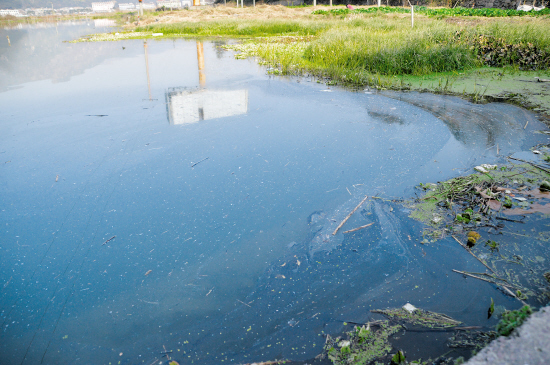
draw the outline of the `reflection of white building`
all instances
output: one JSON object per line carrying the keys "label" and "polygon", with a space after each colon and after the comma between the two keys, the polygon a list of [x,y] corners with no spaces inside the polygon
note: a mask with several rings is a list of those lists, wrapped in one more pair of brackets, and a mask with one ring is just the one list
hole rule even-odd
{"label": "reflection of white building", "polygon": [[111,19],[94,19],[94,26],[97,27],[114,27],[116,24],[115,20]]}
{"label": "reflection of white building", "polygon": [[178,8],[182,8],[182,4],[180,0],[158,0],[157,2],[157,6],[160,7],[171,8],[169,9]]}
{"label": "reflection of white building", "polygon": [[116,3],[115,1],[110,1],[106,2],[92,2],[92,8],[93,12],[99,13],[102,12],[109,12],[113,11]]}
{"label": "reflection of white building", "polygon": [[248,90],[203,90],[188,91],[177,89],[169,89],[166,93],[166,99],[168,118],[171,125],[195,123],[204,120],[226,117],[248,113]]}
{"label": "reflection of white building", "polygon": [[118,4],[119,10],[123,11],[134,10],[136,9],[136,5],[132,3],[120,3]]}

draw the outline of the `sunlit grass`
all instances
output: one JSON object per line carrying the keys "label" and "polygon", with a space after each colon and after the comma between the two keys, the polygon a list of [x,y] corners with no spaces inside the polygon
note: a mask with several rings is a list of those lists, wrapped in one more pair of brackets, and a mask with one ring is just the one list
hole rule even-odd
{"label": "sunlit grass", "polygon": [[[399,11],[380,11],[350,12],[343,8],[339,16],[312,15],[298,19],[289,18],[259,19],[232,19],[228,18],[163,24],[151,24],[136,29],[136,31],[162,33],[166,36],[221,36],[250,38],[240,45],[230,46],[240,52],[240,57],[259,56],[283,73],[310,72],[324,75],[340,81],[359,84],[376,82],[382,83],[385,77],[404,75],[422,76],[435,73],[460,72],[487,66],[515,66],[521,69],[550,69],[550,20],[549,16],[496,18],[476,17],[456,17],[450,19],[418,15],[412,29],[410,17],[402,7]],[[221,9],[220,14],[235,12],[240,9]],[[217,10],[209,10],[208,14],[215,16]],[[283,12],[288,13],[288,9],[279,9]],[[243,10],[252,13],[258,10]],[[273,11],[266,8],[260,11]]]}

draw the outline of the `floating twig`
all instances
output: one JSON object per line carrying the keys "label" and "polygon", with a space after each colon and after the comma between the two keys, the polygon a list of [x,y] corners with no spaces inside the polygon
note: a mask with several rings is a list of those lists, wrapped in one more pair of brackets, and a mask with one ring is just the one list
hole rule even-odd
{"label": "floating twig", "polygon": [[502,220],[511,222],[520,223],[525,223],[524,221],[511,219],[503,217],[497,217],[499,216],[495,217],[498,220]]}
{"label": "floating twig", "polygon": [[210,290],[206,295],[207,296],[213,291],[214,287],[211,289]]}
{"label": "floating twig", "polygon": [[112,240],[116,238],[116,236],[112,236],[112,237],[106,240],[102,245],[104,245],[111,241]]}
{"label": "floating twig", "polygon": [[495,274],[494,270],[490,267],[483,261],[472,252],[468,247],[463,244],[453,235],[452,236],[453,240],[454,239],[465,249],[474,257],[479,261],[492,272]]}
{"label": "floating twig", "polygon": [[474,275],[461,271],[453,269],[451,271],[461,274],[474,278],[491,283],[502,287],[509,295],[518,300],[525,305],[527,305],[524,301],[514,294],[505,284],[497,283],[493,281],[479,277],[479,276]]}
{"label": "floating twig", "polygon": [[532,162],[521,159],[510,157],[512,156],[508,156],[507,158],[527,163],[549,174],[550,174],[550,170],[547,169],[543,167]]}
{"label": "floating twig", "polygon": [[336,235],[336,234],[338,231],[353,214],[363,203],[367,200],[368,196],[365,196],[365,197],[345,218],[338,226],[332,234],[332,235]]}
{"label": "floating twig", "polygon": [[149,304],[155,305],[159,305],[159,302],[153,302],[140,299],[138,299],[139,301]]}
{"label": "floating twig", "polygon": [[13,277],[12,275],[9,280],[5,283],[3,287],[4,289],[8,286],[11,281]]}
{"label": "floating twig", "polygon": [[166,356],[168,360],[171,360],[170,356],[168,355],[173,352],[171,351],[167,351],[165,345],[163,345],[164,353],[164,355],[162,357]]}
{"label": "floating twig", "polygon": [[251,306],[250,305],[246,303],[241,301],[242,300],[236,299],[237,301],[251,308]]}
{"label": "floating twig", "polygon": [[191,169],[192,168],[202,162],[210,158],[208,157],[207,157],[202,160],[191,165]]}
{"label": "floating twig", "polygon": [[370,226],[374,224],[374,222],[370,223],[366,225],[361,226],[350,230],[344,231],[343,234],[344,234],[357,231]]}

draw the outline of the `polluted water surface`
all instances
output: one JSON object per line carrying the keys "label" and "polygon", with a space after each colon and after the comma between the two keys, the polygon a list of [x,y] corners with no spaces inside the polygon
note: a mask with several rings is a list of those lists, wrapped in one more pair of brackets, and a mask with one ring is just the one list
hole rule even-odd
{"label": "polluted water surface", "polygon": [[[273,77],[253,60],[235,60],[232,53],[220,48],[224,41],[167,40],[133,40],[99,43],[63,43],[94,31],[92,23],[52,27],[2,30],[12,43],[0,45],[0,102],[2,106],[0,156],[1,199],[0,264],[1,363],[20,364],[100,363],[145,364],[166,360],[166,351],[175,361],[205,364],[239,363],[286,358],[301,362],[321,354],[326,334],[337,335],[347,329],[345,323],[362,323],[372,316],[369,310],[399,307],[408,302],[429,311],[443,312],[464,323],[487,325],[485,299],[490,296],[509,306],[515,301],[484,282],[467,283],[450,268],[475,269],[476,261],[449,239],[422,247],[422,225],[408,218],[408,209],[392,200],[414,196],[417,183],[440,181],[471,172],[476,164],[497,162],[497,143],[501,154],[528,151],[531,146],[548,141],[546,135],[533,133],[544,128],[533,113],[505,104],[474,105],[456,98],[419,94],[379,94],[330,89],[313,79]],[[426,356],[426,344],[413,344],[411,355]]]}

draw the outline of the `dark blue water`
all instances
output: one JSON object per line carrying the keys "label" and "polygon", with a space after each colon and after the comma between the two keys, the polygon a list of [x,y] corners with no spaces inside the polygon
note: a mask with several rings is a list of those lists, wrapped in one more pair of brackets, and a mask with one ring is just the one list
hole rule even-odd
{"label": "dark blue water", "polygon": [[[312,79],[271,77],[253,60],[236,60],[217,43],[188,40],[143,41],[139,40],[104,43],[62,43],[83,34],[98,32],[92,25],[0,30],[0,223],[0,305],[1,335],[0,364],[151,363],[167,348],[176,360],[207,364],[278,359],[308,360],[321,352],[325,334],[343,331],[342,321],[366,320],[369,309],[413,303],[417,306],[476,322],[485,320],[486,310],[477,300],[496,295],[506,304],[513,301],[481,283],[468,284],[465,298],[463,278],[447,275],[450,268],[474,269],[479,264],[451,242],[420,248],[422,226],[408,219],[405,209],[389,200],[413,195],[417,183],[438,181],[469,172],[475,164],[496,162],[496,144],[502,155],[526,149],[547,138],[532,131],[543,128],[533,114],[505,104],[473,105],[455,98],[418,94],[381,94],[330,89]],[[325,234],[367,195],[385,199],[369,199],[335,236],[315,242],[318,233]],[[353,235],[340,232],[370,223],[374,225]],[[3,41],[8,34],[12,46]]]}

